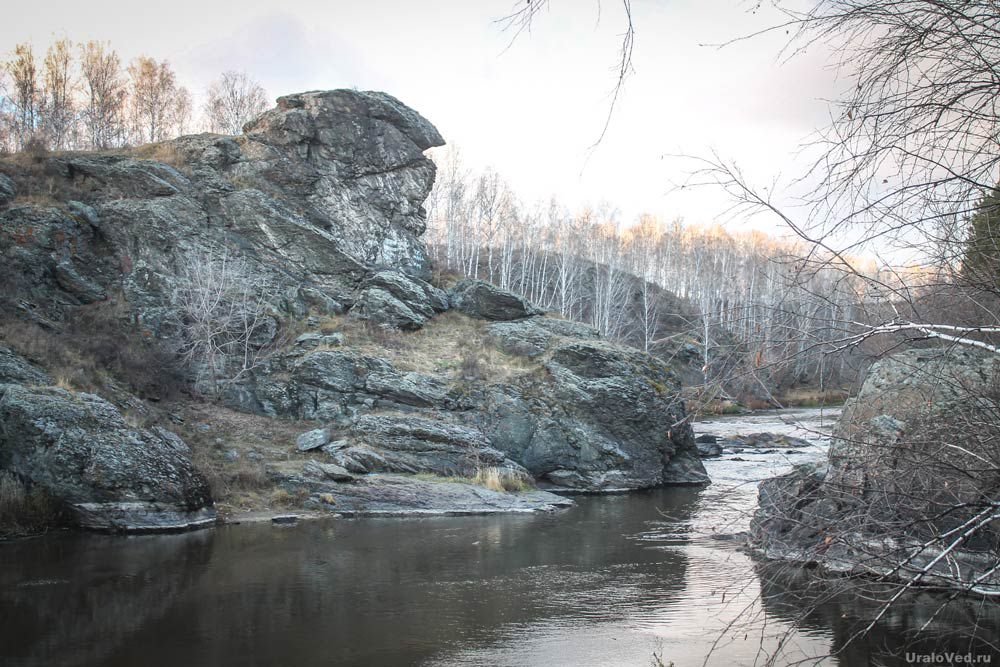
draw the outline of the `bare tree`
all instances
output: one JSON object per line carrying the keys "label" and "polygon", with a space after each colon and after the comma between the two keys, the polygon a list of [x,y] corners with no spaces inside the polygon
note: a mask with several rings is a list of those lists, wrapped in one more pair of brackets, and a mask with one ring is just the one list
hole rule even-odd
{"label": "bare tree", "polygon": [[51,149],[58,150],[68,149],[74,144],[77,116],[75,97],[76,87],[72,69],[72,43],[67,39],[61,39],[52,44],[48,49],[44,62],[44,116],[41,124]]}
{"label": "bare tree", "polygon": [[190,97],[186,90],[177,84],[175,72],[167,61],[156,62],[153,58],[142,56],[132,61],[128,68],[129,80],[129,102],[131,139],[132,143],[148,143],[161,141],[175,135],[187,124],[191,112]]}
{"label": "bare tree", "polygon": [[23,42],[15,47],[14,58],[3,65],[11,78],[11,89],[8,101],[11,108],[10,126],[14,141],[15,150],[21,150],[35,137],[39,129],[44,101],[38,79],[38,73],[31,45]]}
{"label": "bare tree", "polygon": [[[620,51],[615,66],[615,81],[611,92],[607,115],[598,137],[590,148],[594,148],[600,144],[609,129],[617,103],[624,89],[625,82],[632,70],[632,63],[635,41],[635,30],[632,11],[631,0],[621,0],[624,29],[621,35]],[[515,3],[511,12],[500,20],[501,25],[512,34],[512,41],[517,39],[523,32],[530,32],[541,13],[549,8],[549,0],[528,0]],[[594,3],[600,16],[600,2]]]}
{"label": "bare tree", "polygon": [[835,122],[817,139],[824,150],[813,171],[821,183],[816,192],[814,219],[828,222],[828,232],[848,223],[866,225],[872,237],[892,236],[924,246],[925,238],[906,238],[906,233],[917,231],[937,235],[937,229],[969,215],[982,194],[992,189],[1000,175],[1000,108],[997,95],[1000,84],[996,68],[1000,58],[1000,7],[991,0],[821,0],[805,14],[788,13],[798,33],[792,47],[797,48],[820,41],[835,52],[836,64],[852,83],[848,95],[834,104]]}
{"label": "bare tree", "polygon": [[0,154],[12,152],[15,150],[14,129],[14,122],[15,114],[13,104],[8,93],[8,87],[7,74],[5,68],[0,68]]}
{"label": "bare tree", "polygon": [[84,98],[82,116],[87,144],[93,149],[103,149],[122,145],[125,141],[125,121],[126,83],[119,56],[109,45],[91,40],[80,48]]}
{"label": "bare tree", "polygon": [[178,268],[176,283],[171,295],[172,304],[177,314],[177,325],[182,337],[178,351],[184,363],[193,375],[196,388],[204,394],[217,396],[232,384],[240,381],[266,360],[276,346],[278,335],[278,321],[270,314],[273,291],[264,276],[250,268],[246,261],[225,251],[218,253],[201,252],[187,255]]}
{"label": "bare tree", "polygon": [[240,134],[244,125],[258,116],[267,108],[267,94],[263,87],[244,72],[226,71],[215,81],[209,87],[204,111],[208,121],[210,131],[222,134],[235,135]]}

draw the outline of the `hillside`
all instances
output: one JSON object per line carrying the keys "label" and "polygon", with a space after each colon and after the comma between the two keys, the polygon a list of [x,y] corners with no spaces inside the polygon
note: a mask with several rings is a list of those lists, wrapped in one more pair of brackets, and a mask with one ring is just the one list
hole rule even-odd
{"label": "hillside", "polygon": [[649,355],[605,340],[588,326],[546,317],[525,299],[480,281],[434,286],[426,247],[424,202],[433,183],[435,167],[422,151],[443,142],[436,129],[418,114],[386,94],[340,90],[287,96],[236,137],[206,134],[107,153],[21,154],[0,160],[0,211],[3,294],[0,466],[6,484],[25,498],[45,497],[61,515],[84,526],[117,530],[173,529],[211,522],[215,502],[226,514],[284,508],[346,513],[467,512],[548,509],[568,502],[542,490],[504,491],[537,486],[572,492],[620,490],[705,481],[673,370]]}

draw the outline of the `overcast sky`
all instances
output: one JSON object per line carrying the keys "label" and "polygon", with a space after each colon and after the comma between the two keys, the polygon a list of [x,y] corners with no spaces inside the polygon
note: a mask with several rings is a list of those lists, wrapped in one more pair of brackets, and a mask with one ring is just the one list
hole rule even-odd
{"label": "overcast sky", "polygon": [[109,40],[126,60],[142,53],[172,62],[182,80],[197,97],[223,69],[245,70],[263,84],[271,97],[304,90],[353,87],[388,91],[429,118],[475,169],[490,165],[504,175],[522,199],[529,202],[554,195],[570,207],[607,202],[617,207],[627,223],[643,211],[695,223],[712,223],[727,206],[716,191],[675,192],[670,185],[683,180],[690,165],[664,155],[718,153],[737,162],[753,181],[764,186],[776,178],[788,179],[803,171],[806,159],[797,149],[813,130],[828,122],[826,99],[836,96],[837,82],[822,53],[812,52],[784,62],[778,55],[786,36],[779,34],[743,41],[721,49],[708,46],[750,33],[781,19],[766,8],[752,15],[741,0],[632,0],[635,29],[634,73],[628,80],[604,140],[592,154],[587,152],[604,125],[624,21],[621,4],[612,0],[555,0],[538,18],[532,31],[513,42],[497,21],[512,11],[512,0],[341,0],[212,2],[208,0],[173,0],[167,10],[131,0],[59,0],[20,4],[7,10],[0,26],[0,51],[8,54],[19,41],[31,41],[41,52],[55,36],[78,41]]}

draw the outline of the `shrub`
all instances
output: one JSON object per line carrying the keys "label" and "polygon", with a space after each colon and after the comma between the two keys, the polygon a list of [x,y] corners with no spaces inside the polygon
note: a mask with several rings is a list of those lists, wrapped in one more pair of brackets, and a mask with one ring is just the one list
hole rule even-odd
{"label": "shrub", "polygon": [[489,466],[487,467],[478,467],[472,479],[474,483],[479,484],[491,490],[496,491],[519,492],[529,490],[532,486],[530,477],[522,471],[504,466]]}
{"label": "shrub", "polygon": [[59,523],[61,519],[60,506],[45,491],[38,487],[29,488],[15,475],[8,471],[0,471],[0,535],[20,535],[41,532]]}

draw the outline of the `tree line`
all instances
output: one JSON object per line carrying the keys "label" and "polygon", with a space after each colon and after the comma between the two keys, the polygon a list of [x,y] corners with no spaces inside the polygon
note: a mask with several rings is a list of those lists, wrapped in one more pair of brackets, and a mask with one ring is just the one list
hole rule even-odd
{"label": "tree line", "polygon": [[705,383],[725,382],[732,390],[761,395],[798,386],[835,387],[854,381],[867,355],[859,346],[830,350],[889,305],[871,285],[900,279],[898,272],[880,276],[874,262],[857,262],[857,275],[847,275],[812,255],[802,243],[780,240],[757,231],[740,232],[663,220],[646,215],[626,226],[611,206],[587,207],[573,213],[554,200],[542,205],[524,205],[496,170],[474,173],[463,165],[459,150],[449,149],[435,155],[439,173],[428,202],[428,240],[436,265],[453,272],[490,281],[519,293],[548,310],[591,325],[608,336],[662,356],[696,352]]}
{"label": "tree line", "polygon": [[198,129],[224,134],[239,134],[244,124],[266,110],[268,97],[262,86],[244,72],[226,71],[208,87],[200,112],[195,110],[191,92],[178,79],[170,62],[143,55],[137,56],[126,64],[116,50],[107,42],[89,41],[78,45],[65,38],[50,43],[43,57],[36,55],[30,43],[18,44],[8,58],[0,63],[0,154],[30,150],[102,150],[162,141]]}

